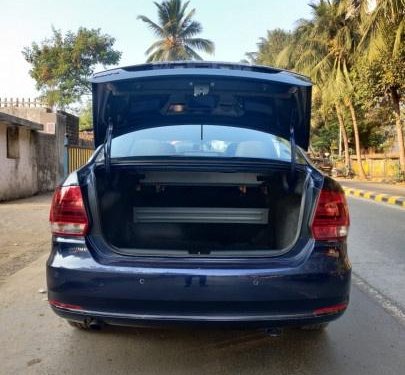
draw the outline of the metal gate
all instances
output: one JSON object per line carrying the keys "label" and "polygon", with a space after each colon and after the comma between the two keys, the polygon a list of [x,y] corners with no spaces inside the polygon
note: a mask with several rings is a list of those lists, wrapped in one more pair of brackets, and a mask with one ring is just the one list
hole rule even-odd
{"label": "metal gate", "polygon": [[84,147],[80,146],[66,145],[65,162],[65,175],[69,174],[82,166],[86,163],[94,152],[94,148]]}

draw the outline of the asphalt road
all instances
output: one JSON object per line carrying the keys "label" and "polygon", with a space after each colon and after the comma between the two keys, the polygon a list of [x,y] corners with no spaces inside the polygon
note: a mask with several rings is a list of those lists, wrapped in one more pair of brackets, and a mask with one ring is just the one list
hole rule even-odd
{"label": "asphalt road", "polygon": [[398,304],[405,312],[405,209],[360,198],[350,198],[349,202],[351,219],[351,226],[348,240],[350,256],[354,273],[360,277],[372,287],[393,302]]}
{"label": "asphalt road", "polygon": [[38,292],[45,284],[44,265],[46,255],[9,277],[0,287],[0,374],[208,374],[329,374],[368,374],[403,374],[405,367],[405,322],[401,317],[401,310],[397,308],[404,297],[404,275],[405,211],[395,207],[358,199],[349,199],[352,217],[352,225],[349,242],[355,275],[350,306],[346,314],[323,333],[288,330],[280,337],[269,337],[258,331],[233,331],[198,329],[167,330],[157,329],[107,328],[99,332],[85,332],[73,329],[52,313],[47,304],[46,295]]}

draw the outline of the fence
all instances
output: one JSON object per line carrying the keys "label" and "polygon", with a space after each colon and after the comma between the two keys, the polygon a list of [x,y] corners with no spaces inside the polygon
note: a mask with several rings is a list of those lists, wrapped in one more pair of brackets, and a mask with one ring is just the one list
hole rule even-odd
{"label": "fence", "polygon": [[0,107],[19,107],[30,108],[47,107],[46,103],[42,100],[38,98],[30,99],[32,98],[0,98]]}
{"label": "fence", "polygon": [[69,145],[65,145],[66,149],[66,157],[65,155],[66,160],[65,165],[66,175],[70,173],[84,165],[89,159],[93,153],[94,149],[92,148],[77,146]]}
{"label": "fence", "polygon": [[[365,158],[362,158],[362,165],[365,173],[368,177],[375,178],[382,178],[395,179],[399,178],[400,174],[400,168],[399,157],[395,156],[389,156],[381,154],[374,154],[372,155],[366,155]],[[357,158],[351,156],[351,165],[352,169],[356,175],[359,175],[359,166],[357,162]],[[338,169],[343,169],[344,165],[344,161],[339,161],[334,164]]]}

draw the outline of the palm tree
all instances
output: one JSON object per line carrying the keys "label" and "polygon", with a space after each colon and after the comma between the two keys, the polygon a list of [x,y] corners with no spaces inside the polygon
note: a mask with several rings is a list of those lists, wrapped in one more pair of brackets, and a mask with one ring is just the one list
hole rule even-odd
{"label": "palm tree", "polygon": [[319,2],[310,4],[313,16],[311,20],[300,20],[295,33],[295,41],[288,47],[280,53],[278,60],[279,65],[288,66],[288,61],[294,61],[294,69],[309,75],[321,89],[327,89],[334,98],[331,102],[338,102],[339,119],[340,113],[340,103],[344,103],[348,107],[352,121],[357,159],[361,179],[366,177],[361,161],[361,149],[357,118],[353,98],[353,87],[351,83],[350,71],[354,63],[358,44],[360,40],[359,18],[356,12],[357,8],[349,6],[354,2],[350,1],[343,3],[339,0],[320,0]]}
{"label": "palm tree", "polygon": [[343,141],[344,156],[346,173],[348,173],[351,169],[350,157],[349,150],[349,144],[347,132],[345,125],[344,119],[340,103],[339,102],[335,102],[335,109],[339,124],[339,129],[342,135]]}
{"label": "palm tree", "polygon": [[292,40],[292,36],[291,32],[282,29],[278,28],[273,30],[267,30],[267,36],[260,38],[257,44],[258,51],[255,57],[255,62],[259,64],[273,66],[276,64],[276,58],[284,48],[290,44]]}
{"label": "palm tree", "polygon": [[194,49],[200,50],[209,54],[213,54],[215,48],[213,42],[207,39],[194,37],[202,32],[202,25],[198,22],[192,19],[195,13],[195,9],[188,11],[189,0],[182,4],[182,0],[167,0],[160,3],[155,2],[158,12],[158,23],[154,22],[146,16],[140,15],[137,18],[145,22],[152,31],[159,39],[155,42],[146,50],[147,62],[162,61],[191,60],[202,60],[202,58]]}
{"label": "palm tree", "polygon": [[321,100],[322,104],[320,109],[327,113],[333,111],[335,114],[339,124],[339,130],[343,140],[343,146],[345,166],[346,172],[350,172],[351,168],[349,148],[349,143],[345,121],[344,110],[342,102],[343,99],[336,93],[335,88],[335,82],[331,79],[325,82],[319,82],[317,86],[321,96]]}
{"label": "palm tree", "polygon": [[[405,0],[378,0],[374,9],[370,10],[364,4],[361,8],[363,35],[360,44],[360,49],[365,52],[370,63],[379,63],[379,59],[388,62],[395,62],[403,61],[405,52],[404,46],[405,30]],[[405,175],[405,149],[403,128],[401,116],[401,91],[398,84],[390,77],[389,81],[392,83],[387,86],[387,91],[390,97],[393,112],[395,119],[395,125],[397,136],[399,152],[401,172]],[[387,65],[389,70],[389,64],[383,63],[387,68]],[[367,3],[364,0],[360,3]]]}
{"label": "palm tree", "polygon": [[[385,49],[389,48],[394,57],[399,51],[404,38],[405,38],[405,0],[377,0],[374,9],[369,9],[367,0],[356,0],[359,4],[363,21],[363,36],[360,44],[366,43],[368,47],[368,52],[372,54],[380,49]],[[387,47],[386,40],[387,34],[394,34],[394,43],[390,43]]]}

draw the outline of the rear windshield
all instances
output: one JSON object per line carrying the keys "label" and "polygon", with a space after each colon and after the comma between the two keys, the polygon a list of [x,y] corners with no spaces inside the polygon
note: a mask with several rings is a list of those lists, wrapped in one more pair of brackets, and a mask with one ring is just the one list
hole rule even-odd
{"label": "rear windshield", "polygon": [[139,130],[116,137],[112,140],[111,149],[111,158],[130,157],[159,156],[194,157],[227,157],[273,159],[291,161],[290,144],[287,140],[261,131],[221,125],[194,125],[176,125],[157,127]]}

